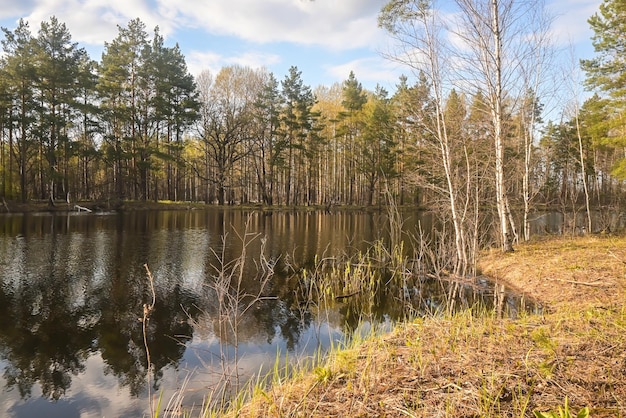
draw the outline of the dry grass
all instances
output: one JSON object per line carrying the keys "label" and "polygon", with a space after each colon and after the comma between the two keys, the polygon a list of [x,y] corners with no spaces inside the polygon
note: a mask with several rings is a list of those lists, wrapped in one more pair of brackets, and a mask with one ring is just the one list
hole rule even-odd
{"label": "dry grass", "polygon": [[552,309],[556,309],[570,305],[579,307],[586,306],[607,307],[622,306],[626,292],[626,237],[612,237],[592,236],[574,238],[546,237],[535,242],[519,246],[514,253],[506,254],[493,250],[483,255],[480,260],[479,267],[482,272],[496,280],[501,280],[511,287],[517,289],[542,302]]}
{"label": "dry grass", "polygon": [[547,308],[542,315],[527,316],[512,320],[486,315],[478,316],[469,311],[445,318],[430,318],[400,325],[390,334],[372,337],[350,348],[335,352],[326,363],[309,373],[265,391],[259,391],[253,399],[233,414],[238,416],[319,417],[520,417],[533,416],[533,410],[554,410],[568,398],[573,412],[589,405],[592,417],[626,417],[626,313],[624,309],[626,276],[626,238],[596,238],[552,239],[520,246],[514,254],[486,253],[481,260],[481,269],[498,280],[510,284],[540,300]]}

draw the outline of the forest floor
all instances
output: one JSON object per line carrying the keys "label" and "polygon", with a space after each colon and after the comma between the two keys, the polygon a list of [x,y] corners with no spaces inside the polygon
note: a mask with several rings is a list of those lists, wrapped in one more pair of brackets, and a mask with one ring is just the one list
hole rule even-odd
{"label": "forest floor", "polygon": [[274,416],[291,417],[532,417],[534,411],[556,411],[568,402],[574,417],[582,407],[589,407],[592,417],[626,417],[626,237],[587,236],[572,238],[550,237],[518,246],[515,252],[506,255],[494,249],[481,255],[479,266],[482,273],[539,301],[544,308],[540,314],[523,314],[516,318],[499,318],[494,315],[477,315],[470,310],[447,316],[423,318],[399,325],[390,333],[370,337],[352,346],[332,353],[327,360],[314,369],[264,390],[256,389],[256,395],[232,414],[242,417]]}

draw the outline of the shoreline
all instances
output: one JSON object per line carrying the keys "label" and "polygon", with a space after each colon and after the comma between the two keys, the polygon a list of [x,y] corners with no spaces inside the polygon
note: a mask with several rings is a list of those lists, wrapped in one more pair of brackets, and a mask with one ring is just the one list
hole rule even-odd
{"label": "shoreline", "polygon": [[500,283],[521,291],[540,302],[545,308],[541,314],[523,315],[515,319],[500,318],[487,314],[476,315],[470,310],[449,316],[422,318],[399,324],[388,334],[370,337],[349,347],[333,351],[328,358],[312,370],[265,390],[258,389],[249,401],[226,415],[243,417],[264,416],[301,416],[470,417],[533,416],[534,412],[556,411],[567,403],[574,415],[584,407],[588,407],[593,417],[626,417],[626,273],[626,237],[608,236],[548,237],[517,246],[514,253],[506,254],[493,250],[482,253],[479,263],[481,272]]}
{"label": "shoreline", "polygon": [[[57,200],[53,206],[46,200],[30,200],[25,203],[13,200],[0,200],[0,214],[31,213],[35,212],[48,213],[60,213],[77,212],[77,205],[95,212],[102,211],[108,211],[161,210],[185,210],[218,208],[225,209],[240,209],[270,211],[319,210],[330,212],[338,210],[353,210],[371,212],[387,211],[387,205],[379,204],[370,206],[356,205],[306,205],[290,206],[274,204],[270,206],[259,203],[237,203],[221,205],[199,201],[132,200],[114,199],[107,200],[84,200],[69,202],[62,200]],[[538,212],[562,212],[562,208],[540,205],[534,210]],[[398,208],[427,212],[433,209],[417,205],[407,204]]]}

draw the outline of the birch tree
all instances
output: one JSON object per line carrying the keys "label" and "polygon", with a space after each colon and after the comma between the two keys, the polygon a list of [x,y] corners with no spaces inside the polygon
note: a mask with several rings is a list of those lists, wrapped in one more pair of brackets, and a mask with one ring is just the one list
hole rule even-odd
{"label": "birch tree", "polygon": [[536,58],[545,42],[546,27],[545,11],[541,0],[526,1],[518,0],[456,0],[443,8],[429,0],[391,0],[382,11],[378,22],[396,38],[398,50],[389,57],[412,68],[424,71],[429,79],[434,96],[436,120],[434,133],[440,144],[442,161],[449,182],[448,190],[459,258],[461,254],[460,247],[466,238],[452,180],[450,141],[443,105],[444,90],[457,89],[460,93],[471,96],[483,91],[490,122],[489,133],[493,141],[495,201],[497,211],[498,239],[504,252],[512,251],[517,234],[508,198],[505,152],[507,129],[506,119],[517,99],[525,95],[529,85],[523,80],[533,80],[527,76],[539,67]]}
{"label": "birch tree", "polygon": [[530,215],[533,199],[537,196],[538,188],[533,182],[533,176],[536,171],[535,150],[537,144],[536,135],[537,126],[542,122],[541,116],[544,106],[540,101],[540,97],[550,95],[549,91],[554,89],[555,82],[549,75],[549,70],[553,65],[554,50],[549,36],[552,17],[541,12],[531,16],[535,24],[534,28],[527,37],[528,50],[524,57],[526,64],[521,67],[522,88],[527,91],[516,101],[519,117],[519,132],[524,148],[524,164],[522,186],[522,197],[524,206],[523,219],[523,232],[525,241],[530,240]]}
{"label": "birch tree", "polygon": [[592,232],[593,228],[590,203],[590,196],[587,177],[585,150],[583,144],[583,130],[581,124],[581,118],[580,99],[579,101],[580,93],[577,87],[579,85],[577,77],[578,73],[578,69],[572,65],[571,91],[573,102],[573,118],[577,140],[579,161],[581,169],[581,178],[585,200],[586,220],[586,230],[590,233]]}
{"label": "birch tree", "polygon": [[[454,232],[455,259],[454,263],[454,274],[466,274],[468,263],[465,230],[457,196],[458,189],[454,188],[451,146],[448,133],[449,129],[445,108],[445,89],[449,82],[449,74],[444,71],[451,66],[444,42],[442,21],[436,8],[426,1],[393,0],[384,7],[379,17],[379,25],[386,29],[397,41],[398,51],[388,57],[407,66],[417,75],[423,75],[431,88],[433,111],[432,122],[423,125],[437,142],[442,166],[445,174],[445,185],[441,190],[447,198]],[[418,119],[426,120],[422,115],[416,115]]]}
{"label": "birch tree", "polygon": [[462,42],[462,49],[458,52],[464,61],[459,71],[461,75],[470,85],[474,84],[473,89],[486,91],[486,101],[491,118],[491,133],[494,143],[495,171],[495,193],[501,244],[503,251],[513,251],[512,245],[511,226],[509,222],[509,213],[504,174],[504,133],[503,118],[504,106],[503,75],[503,58],[502,53],[504,32],[502,27],[504,16],[508,14],[508,7],[502,7],[500,0],[457,0],[456,3],[460,10],[458,28],[455,33]]}
{"label": "birch tree", "polygon": [[[484,91],[491,118],[491,134],[493,138],[495,163],[494,168],[496,203],[502,251],[512,251],[517,235],[510,208],[505,167],[507,163],[504,152],[507,133],[505,123],[506,114],[527,95],[527,90],[538,90],[540,81],[544,76],[542,71],[547,59],[546,51],[550,48],[548,32],[551,19],[547,14],[542,0],[523,1],[519,0],[455,0],[460,12],[460,19],[453,32],[460,40],[461,48],[458,52],[462,62],[459,74],[472,89]],[[536,113],[530,113],[534,116],[528,121],[527,132],[532,135]],[[527,137],[526,149],[532,146],[533,137]],[[528,171],[531,162],[527,160],[525,166]]]}
{"label": "birch tree", "polygon": [[533,187],[533,172],[535,171],[534,158],[536,142],[534,130],[540,115],[541,107],[533,93],[529,91],[529,94],[520,103],[517,117],[519,126],[518,133],[524,148],[524,158],[522,183],[523,215],[523,236],[525,241],[530,240],[530,215],[532,207],[532,201],[538,191],[536,187]]}

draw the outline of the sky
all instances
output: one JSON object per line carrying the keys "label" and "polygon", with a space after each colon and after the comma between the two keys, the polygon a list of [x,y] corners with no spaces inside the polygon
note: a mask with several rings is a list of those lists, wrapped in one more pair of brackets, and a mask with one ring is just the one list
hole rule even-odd
{"label": "sky", "polygon": [[[134,18],[140,18],[146,25],[151,37],[153,28],[158,26],[167,46],[179,45],[186,59],[190,72],[196,76],[203,70],[210,70],[214,75],[223,67],[236,64],[257,68],[263,67],[274,73],[278,80],[283,80],[291,66],[298,67],[306,84],[314,88],[319,85],[329,86],[336,82],[343,82],[352,70],[364,87],[373,90],[377,84],[393,92],[400,75],[409,71],[382,57],[392,49],[391,39],[377,25],[377,14],[388,0],[0,0],[0,26],[13,30],[21,17],[28,22],[32,33],[36,35],[41,22],[55,16],[66,25],[72,36],[72,40],[87,50],[93,59],[100,60],[104,44],[113,40],[118,35],[118,25],[124,27]],[[549,11],[555,16],[553,34],[558,46],[573,52],[578,57],[589,58],[593,56],[587,19],[597,11],[601,0],[546,0]]]}

